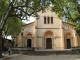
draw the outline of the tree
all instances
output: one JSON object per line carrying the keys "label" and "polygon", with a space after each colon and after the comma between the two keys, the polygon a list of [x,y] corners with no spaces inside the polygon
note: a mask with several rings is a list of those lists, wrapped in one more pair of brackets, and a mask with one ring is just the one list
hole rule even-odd
{"label": "tree", "polygon": [[62,19],[67,23],[69,23],[75,25],[77,30],[77,33],[80,34],[80,0],[51,0],[52,6],[52,11],[56,12],[60,18],[64,18]]}
{"label": "tree", "polygon": [[[2,13],[0,12],[1,14],[0,14],[0,17],[3,17],[0,19],[0,57],[2,57],[2,51],[1,51],[1,40],[2,40],[1,37],[2,36],[2,31],[3,31],[4,27],[9,17],[16,17],[19,18],[19,19],[24,20],[26,18],[27,19],[27,16],[39,16],[37,15],[37,12],[39,12],[40,10],[43,10],[47,5],[49,5],[50,2],[49,0],[0,0],[1,5],[0,5],[0,10],[2,10],[3,11]],[[4,6],[6,6],[7,9],[6,10]],[[5,10],[4,12],[3,10]],[[3,8],[4,8],[4,9]]]}
{"label": "tree", "polygon": [[76,27],[76,31],[79,36],[80,36],[80,23],[71,21],[72,20],[68,20],[68,23],[74,25]]}
{"label": "tree", "polygon": [[[52,11],[53,11],[57,13],[58,13],[59,17],[66,16],[64,17],[70,20],[73,20],[77,21],[79,16],[80,16],[80,11],[79,13],[80,9],[79,11],[80,5],[79,1],[80,2],[79,0],[52,0],[52,6],[53,4]],[[75,19],[76,19],[77,20],[75,20]]]}
{"label": "tree", "polygon": [[20,33],[22,25],[26,24],[24,23],[19,19],[14,17],[10,17],[12,18],[8,18],[8,19],[5,26],[3,31],[4,31],[5,36],[12,35],[10,36],[15,37],[16,33]]}
{"label": "tree", "polygon": [[[8,15],[4,17],[4,13],[7,11],[8,5],[7,3],[6,5],[6,1],[8,0],[0,0],[0,57],[2,57],[2,32],[6,22],[6,20],[9,14],[5,14]],[[5,20],[4,22],[2,21]],[[9,10],[10,10],[10,9],[9,8]],[[2,17],[2,18],[1,19],[1,17]]]}

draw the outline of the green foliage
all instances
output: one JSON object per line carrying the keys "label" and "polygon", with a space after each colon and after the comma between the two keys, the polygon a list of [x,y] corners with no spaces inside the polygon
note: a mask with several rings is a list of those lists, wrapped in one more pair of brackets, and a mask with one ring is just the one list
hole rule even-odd
{"label": "green foliage", "polygon": [[0,21],[1,19],[1,18],[3,15],[7,10],[8,6],[8,2],[7,1],[9,0],[0,0]]}
{"label": "green foliage", "polygon": [[[21,32],[21,27],[22,27],[22,25],[24,25],[25,23],[22,22],[20,19],[14,17],[8,18],[6,25],[5,25],[4,32],[5,32],[5,35],[9,36],[8,35],[10,35],[14,37],[16,34]],[[14,19],[15,18],[15,19]],[[16,20],[15,19],[16,19]]]}
{"label": "green foliage", "polygon": [[76,31],[79,35],[80,31],[80,23],[78,21],[77,23],[70,20],[68,20],[68,23],[74,25],[76,27]]}
{"label": "green foliage", "polygon": [[80,24],[75,24],[77,32],[78,33],[80,33]]}
{"label": "green foliage", "polygon": [[[79,0],[53,0],[55,1],[52,0],[52,4],[53,4],[52,10],[57,13],[58,13],[59,17],[66,16],[66,18],[74,20],[79,16],[80,16],[80,15],[79,11],[77,7],[79,7],[80,5],[78,1]],[[76,21],[77,21],[77,20],[76,19]]]}
{"label": "green foliage", "polygon": [[52,4],[52,11],[56,12],[61,19],[64,15],[65,18],[63,19],[68,22],[66,23],[69,23],[73,25],[75,25],[77,32],[80,33],[79,30],[80,32],[80,0],[51,0]]}

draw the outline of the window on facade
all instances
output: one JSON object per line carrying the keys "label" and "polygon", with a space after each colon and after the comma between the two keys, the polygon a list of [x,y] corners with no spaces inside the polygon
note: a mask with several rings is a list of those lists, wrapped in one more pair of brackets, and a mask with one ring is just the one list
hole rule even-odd
{"label": "window on facade", "polygon": [[53,17],[44,17],[44,24],[53,24]]}
{"label": "window on facade", "polygon": [[48,22],[47,20],[48,24],[50,24],[50,17],[47,18]]}
{"label": "window on facade", "polygon": [[51,17],[51,24],[53,24],[53,17]]}
{"label": "window on facade", "polygon": [[46,24],[46,17],[44,17],[44,24]]}

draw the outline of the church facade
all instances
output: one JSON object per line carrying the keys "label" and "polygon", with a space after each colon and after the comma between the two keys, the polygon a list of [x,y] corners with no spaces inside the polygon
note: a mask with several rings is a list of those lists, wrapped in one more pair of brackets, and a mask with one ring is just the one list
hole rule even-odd
{"label": "church facade", "polygon": [[79,46],[79,41],[77,40],[79,40],[76,34],[76,31],[74,26],[66,23],[64,22],[62,22],[62,20],[58,18],[57,14],[55,12],[51,12],[49,8],[48,9],[47,7],[46,12],[43,13],[42,11],[38,12],[39,18],[36,18],[34,22],[27,24],[23,26],[22,27],[21,33],[17,36],[16,41],[17,46],[20,47],[27,47],[25,48],[31,47],[29,48],[34,47],[35,49],[35,51],[45,51],[50,50],[48,51],[60,50],[71,49],[71,47],[78,46]]}

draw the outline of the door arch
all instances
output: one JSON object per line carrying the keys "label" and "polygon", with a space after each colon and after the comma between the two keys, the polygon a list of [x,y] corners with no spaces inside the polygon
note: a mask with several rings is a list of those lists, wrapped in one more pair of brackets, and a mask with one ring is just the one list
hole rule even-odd
{"label": "door arch", "polygon": [[73,36],[71,33],[72,32],[66,32],[65,35],[65,43],[66,47],[65,45],[66,49],[72,49],[70,48],[74,45]]}
{"label": "door arch", "polygon": [[52,49],[52,39],[51,38],[47,38],[46,41],[46,49]]}
{"label": "door arch", "polygon": [[26,34],[27,42],[27,47],[32,47],[32,40],[33,34],[30,32],[28,32],[27,36]]}

